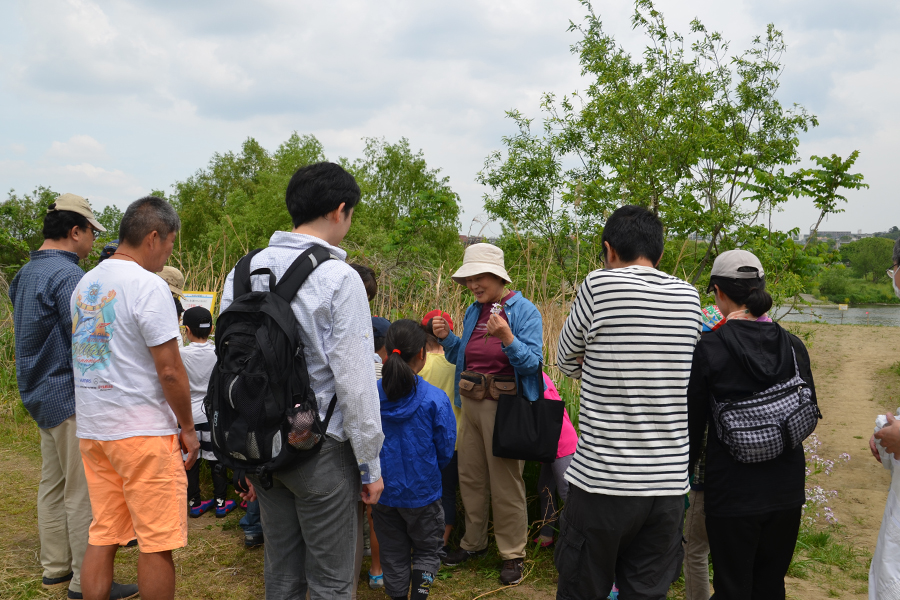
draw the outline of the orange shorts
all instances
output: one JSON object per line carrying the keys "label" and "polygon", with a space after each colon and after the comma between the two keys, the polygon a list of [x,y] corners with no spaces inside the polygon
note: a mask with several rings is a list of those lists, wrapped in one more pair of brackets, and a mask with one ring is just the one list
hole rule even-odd
{"label": "orange shorts", "polygon": [[111,441],[79,439],[92,509],[93,520],[90,526],[88,543],[97,546],[124,544],[137,537],[140,551],[146,553],[160,552],[186,546],[187,542],[187,479],[177,435],[165,436],[143,436]]}

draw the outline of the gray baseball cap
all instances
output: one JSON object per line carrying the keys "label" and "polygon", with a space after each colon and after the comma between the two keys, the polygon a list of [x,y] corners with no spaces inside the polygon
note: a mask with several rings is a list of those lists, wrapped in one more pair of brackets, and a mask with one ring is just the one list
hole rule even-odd
{"label": "gray baseball cap", "polygon": [[[736,249],[724,252],[717,257],[714,262],[711,273],[711,277],[720,277],[734,279],[760,279],[764,277],[765,273],[762,265],[758,258],[752,253],[748,251]],[[707,292],[712,291],[712,283],[707,287]]]}

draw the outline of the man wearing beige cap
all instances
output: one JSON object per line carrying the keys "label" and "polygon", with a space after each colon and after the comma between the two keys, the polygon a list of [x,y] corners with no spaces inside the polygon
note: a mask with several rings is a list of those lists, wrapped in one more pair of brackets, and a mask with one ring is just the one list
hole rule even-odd
{"label": "man wearing beige cap", "polygon": [[[38,490],[38,525],[41,544],[40,558],[43,570],[42,584],[44,588],[68,587],[69,598],[81,598],[81,565],[88,538],[88,529],[92,516],[83,466],[76,436],[75,400],[72,371],[70,295],[84,273],[77,262],[90,254],[96,236],[105,230],[95,217],[86,199],[69,193],[60,196],[48,208],[43,224],[44,242],[39,249],[30,253],[30,261],[20,269],[8,290],[14,307],[14,317],[18,387],[23,404],[40,427],[42,462],[41,479]],[[125,598],[137,593],[137,586],[115,584],[116,598]]]}

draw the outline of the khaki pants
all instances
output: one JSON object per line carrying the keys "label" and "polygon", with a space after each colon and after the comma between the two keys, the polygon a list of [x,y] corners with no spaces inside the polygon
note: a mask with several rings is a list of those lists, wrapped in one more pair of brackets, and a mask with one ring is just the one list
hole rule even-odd
{"label": "khaki pants", "polygon": [[492,438],[498,402],[490,400],[474,401],[462,397],[464,425],[458,447],[459,482],[462,499],[465,510],[465,534],[459,545],[465,550],[476,551],[486,548],[488,544],[489,507],[493,509],[494,531],[501,560],[524,558],[528,529],[525,487],[522,475],[525,461],[498,458],[494,457],[492,451]]}
{"label": "khaki pants", "polygon": [[703,491],[691,490],[689,496],[690,505],[686,512],[684,533],[685,545],[684,566],[685,600],[709,600],[710,596],[709,575],[709,544],[707,534]]}
{"label": "khaki pants", "polygon": [[80,572],[82,560],[88,543],[88,531],[92,518],[92,513],[76,429],[75,415],[54,428],[40,429],[42,462],[41,479],[38,490],[38,524],[41,547],[40,556],[44,577],[51,578],[62,577],[73,571],[73,578],[68,586],[71,591],[80,592]]}

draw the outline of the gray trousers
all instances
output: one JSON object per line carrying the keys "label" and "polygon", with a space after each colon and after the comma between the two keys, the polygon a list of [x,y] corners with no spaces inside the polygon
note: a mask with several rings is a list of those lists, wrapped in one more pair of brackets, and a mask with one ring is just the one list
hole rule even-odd
{"label": "gray trousers", "polygon": [[411,570],[421,570],[436,574],[441,566],[439,553],[443,545],[444,519],[441,500],[439,499],[423,507],[413,508],[397,508],[376,504],[372,509],[373,520],[380,547],[381,564],[384,572],[385,590],[390,597],[408,596],[410,586]]}
{"label": "gray trousers", "polygon": [[710,550],[706,527],[706,517],[704,505],[704,491],[691,490],[689,496],[690,505],[686,512],[684,535],[684,562],[683,569],[685,585],[685,600],[709,600],[710,596],[709,573],[709,554]]}
{"label": "gray trousers", "polygon": [[540,531],[540,535],[549,538],[553,537],[558,524],[559,505],[555,501],[554,495],[558,493],[561,502],[565,504],[568,494],[569,485],[564,476],[575,454],[571,454],[557,459],[552,463],[542,463],[538,480],[541,514],[541,520],[545,522]]}
{"label": "gray trousers", "polygon": [[259,499],[265,544],[265,600],[305,600],[308,590],[310,600],[351,599],[358,519],[358,504],[360,489],[360,479],[355,457],[349,442],[339,442],[329,438],[324,443],[319,454],[291,469],[273,475],[273,488],[264,491],[255,477],[249,478],[255,486]]}

